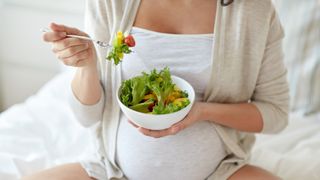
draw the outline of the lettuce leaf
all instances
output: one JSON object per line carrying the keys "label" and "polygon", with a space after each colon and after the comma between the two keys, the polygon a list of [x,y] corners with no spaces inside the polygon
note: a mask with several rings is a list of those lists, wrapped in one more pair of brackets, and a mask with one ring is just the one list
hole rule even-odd
{"label": "lettuce leaf", "polygon": [[180,103],[170,103],[164,106],[164,105],[159,104],[153,107],[153,112],[151,113],[156,114],[167,114],[179,111],[180,110],[189,105],[190,103],[189,99],[185,98],[182,102],[181,100]]}
{"label": "lettuce leaf", "polygon": [[128,105],[131,104],[132,100],[132,85],[131,87],[132,81],[130,79],[128,80],[123,81],[121,86],[120,89],[120,99],[122,103],[126,106],[130,106]]}
{"label": "lettuce leaf", "polygon": [[146,77],[144,76],[138,76],[131,79],[123,81],[121,86],[120,89],[121,92],[120,99],[123,104],[127,106],[130,106],[138,104],[142,100],[144,96],[147,92],[147,88],[145,85]]}
{"label": "lettuce leaf", "polygon": [[144,97],[147,92],[147,86],[145,85],[146,77],[147,76],[136,76],[138,77],[134,77],[131,81],[132,81],[132,101],[131,105],[135,105],[139,103],[140,103],[141,99],[142,101]]}
{"label": "lettuce leaf", "polygon": [[148,113],[150,112],[149,107],[154,105],[155,101],[156,100],[150,99],[148,101],[134,105],[129,107],[130,108],[134,110],[139,112]]}
{"label": "lettuce leaf", "polygon": [[[151,91],[157,96],[158,104],[161,105],[165,106],[165,101],[170,94],[174,89],[174,85],[175,86],[172,81],[171,76],[169,69],[170,68],[165,68],[158,73],[157,74],[156,70],[151,71],[151,73],[148,77],[147,85],[150,90]],[[147,76],[147,74],[144,75]]]}

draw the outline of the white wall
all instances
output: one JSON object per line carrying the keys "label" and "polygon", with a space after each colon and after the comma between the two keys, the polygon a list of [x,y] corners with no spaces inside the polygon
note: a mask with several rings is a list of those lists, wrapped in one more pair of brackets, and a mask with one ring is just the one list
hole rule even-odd
{"label": "white wall", "polygon": [[60,0],[0,0],[0,111],[5,109],[14,104],[21,102],[34,93],[46,82],[61,70],[61,65],[51,52],[51,45],[42,42],[40,28],[45,27],[52,21],[77,27],[83,29],[83,16],[84,0],[70,0],[66,1]]}

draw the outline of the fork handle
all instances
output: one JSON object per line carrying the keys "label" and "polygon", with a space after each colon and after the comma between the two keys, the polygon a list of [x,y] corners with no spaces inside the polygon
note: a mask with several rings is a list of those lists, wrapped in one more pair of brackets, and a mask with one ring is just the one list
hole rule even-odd
{"label": "fork handle", "polygon": [[75,35],[67,35],[67,37],[75,38],[87,40],[96,42],[95,41],[97,40],[94,40],[88,37]]}
{"label": "fork handle", "polygon": [[[75,35],[66,35],[67,37],[76,38],[87,40],[96,42],[97,41],[88,37]],[[40,30],[40,31],[45,32],[51,32],[51,30],[47,28],[43,28],[41,29]]]}

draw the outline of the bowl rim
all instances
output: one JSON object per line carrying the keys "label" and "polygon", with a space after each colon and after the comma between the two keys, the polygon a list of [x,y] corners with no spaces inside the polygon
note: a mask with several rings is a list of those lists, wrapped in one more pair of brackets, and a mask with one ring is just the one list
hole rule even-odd
{"label": "bowl rim", "polygon": [[193,97],[194,97],[192,101],[190,101],[190,104],[182,109],[181,109],[178,111],[172,113],[166,114],[149,114],[136,111],[131,109],[122,103],[119,96],[120,86],[116,92],[117,99],[118,103],[119,103],[126,108],[129,112],[140,115],[148,116],[152,117],[156,116],[158,117],[178,114],[179,113],[181,113],[181,111],[191,106],[193,106],[195,99],[195,92],[193,86],[187,81],[182,78],[179,77],[174,75],[171,75],[171,78],[174,79],[174,78],[184,82],[185,83],[189,86],[191,87]]}

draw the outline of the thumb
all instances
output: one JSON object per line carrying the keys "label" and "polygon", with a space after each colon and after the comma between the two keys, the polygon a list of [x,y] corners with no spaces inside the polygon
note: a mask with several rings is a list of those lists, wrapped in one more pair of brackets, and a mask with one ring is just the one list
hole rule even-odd
{"label": "thumb", "polygon": [[75,28],[66,26],[61,24],[51,23],[49,27],[54,31],[59,32],[64,32],[68,35],[85,35],[86,37],[86,34]]}
{"label": "thumb", "polygon": [[192,119],[188,117],[188,114],[185,118],[172,126],[172,129],[175,133],[176,132],[180,131],[186,128],[190,125],[192,124]]}

